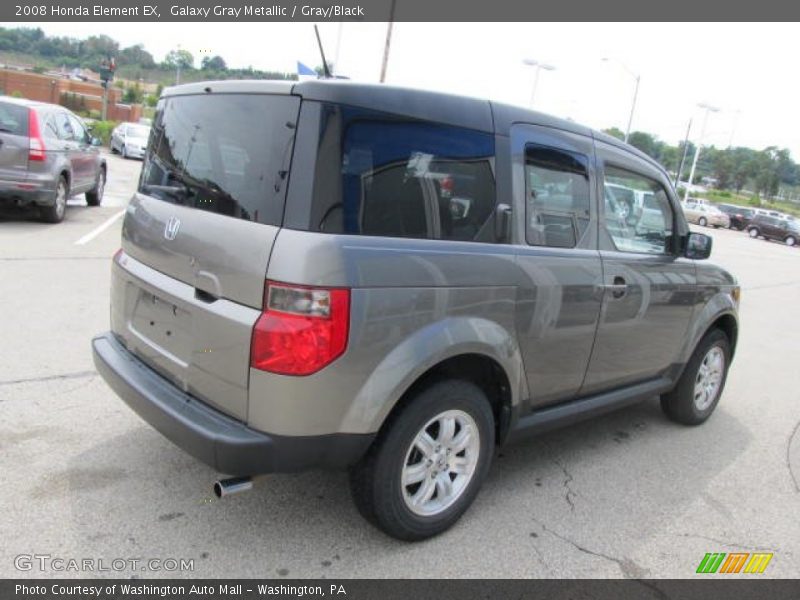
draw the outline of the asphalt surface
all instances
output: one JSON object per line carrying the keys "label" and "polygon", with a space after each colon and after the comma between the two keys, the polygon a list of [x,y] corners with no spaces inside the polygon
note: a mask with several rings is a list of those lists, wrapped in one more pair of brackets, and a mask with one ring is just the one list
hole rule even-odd
{"label": "asphalt surface", "polygon": [[[119,245],[120,218],[98,233],[97,229],[122,212],[142,163],[111,157],[106,201],[101,208],[87,208],[82,198],[71,201],[65,222],[55,226],[15,217],[0,220],[0,268],[2,272],[0,335],[0,532],[0,576],[247,577],[691,577],[706,552],[774,552],[774,557],[762,577],[800,577],[800,341],[800,250],[722,230],[708,230],[715,239],[713,259],[738,275],[743,288],[739,347],[719,409],[704,426],[681,427],[663,418],[657,399],[502,450],[477,501],[455,528],[437,538],[417,545],[393,541],[363,522],[352,505],[343,472],[321,472],[268,476],[252,492],[217,501],[210,490],[217,474],[173,446],[131,412],[94,372],[89,343],[93,334],[107,329],[110,258]],[[90,559],[107,572],[62,570],[54,562],[45,570],[17,571],[14,557],[35,554],[64,559]],[[115,572],[113,559],[193,559],[193,570],[178,572],[126,566]]]}

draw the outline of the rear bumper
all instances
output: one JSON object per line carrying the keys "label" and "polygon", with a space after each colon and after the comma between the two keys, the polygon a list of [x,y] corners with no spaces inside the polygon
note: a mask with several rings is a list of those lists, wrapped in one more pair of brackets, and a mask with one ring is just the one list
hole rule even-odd
{"label": "rear bumper", "polygon": [[25,206],[29,204],[44,205],[53,205],[55,198],[55,188],[47,181],[43,181],[35,179],[17,181],[0,179],[0,202],[5,205]]}
{"label": "rear bumper", "polygon": [[350,434],[337,434],[317,436],[278,436],[255,430],[221,413],[179,389],[145,365],[122,345],[112,333],[108,332],[92,340],[93,356],[97,370],[113,390],[141,417],[166,437],[187,452],[222,473],[242,476],[276,472],[290,472],[316,467],[346,467],[358,461],[374,439],[374,435]]}

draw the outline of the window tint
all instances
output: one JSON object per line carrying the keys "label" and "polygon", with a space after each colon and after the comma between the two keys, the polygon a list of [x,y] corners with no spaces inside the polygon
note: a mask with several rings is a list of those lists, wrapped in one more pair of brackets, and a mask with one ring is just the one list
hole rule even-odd
{"label": "window tint", "polygon": [[[644,176],[611,166],[605,165],[604,198],[605,225],[617,249],[621,251],[642,253],[659,254],[669,253],[673,230],[673,214],[666,191],[659,183]],[[705,212],[705,206],[701,205],[697,209]]]}
{"label": "window tint", "polygon": [[587,228],[590,217],[590,202],[588,168],[588,158],[584,155],[538,146],[527,146],[526,151],[526,238],[529,244],[534,245],[569,248],[574,247]]}
{"label": "window tint", "polygon": [[61,112],[55,114],[55,123],[59,137],[63,140],[72,140],[76,139],[74,130],[67,113]]}
{"label": "window tint", "polygon": [[69,120],[76,139],[78,141],[84,142],[88,142],[89,138],[88,134],[82,122],[78,118],[73,115],[69,115]]}
{"label": "window tint", "polygon": [[495,185],[493,171],[494,142],[492,135],[444,125],[408,119],[346,106],[324,105],[321,125],[311,218],[313,231],[377,236],[427,238],[467,241],[493,241],[493,228],[489,227],[495,204]]}
{"label": "window tint", "polygon": [[11,103],[0,102],[0,133],[5,133],[22,136],[28,136],[28,124],[29,108]]}
{"label": "window tint", "polygon": [[160,103],[153,127],[151,143],[143,168],[140,191],[165,201],[237,218],[275,225],[281,222],[286,184],[292,151],[299,101],[295,96],[218,94],[198,96],[176,96]]}
{"label": "window tint", "polygon": [[55,117],[51,114],[46,116],[44,123],[43,130],[43,134],[45,138],[54,139],[58,139],[58,134],[57,129],[55,123]]}

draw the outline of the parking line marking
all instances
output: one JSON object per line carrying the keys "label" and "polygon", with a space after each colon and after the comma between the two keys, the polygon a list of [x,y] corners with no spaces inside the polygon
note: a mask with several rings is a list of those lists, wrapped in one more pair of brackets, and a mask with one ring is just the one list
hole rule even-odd
{"label": "parking line marking", "polygon": [[96,228],[85,235],[76,241],[74,245],[84,245],[89,242],[111,226],[118,219],[127,211],[121,210]]}

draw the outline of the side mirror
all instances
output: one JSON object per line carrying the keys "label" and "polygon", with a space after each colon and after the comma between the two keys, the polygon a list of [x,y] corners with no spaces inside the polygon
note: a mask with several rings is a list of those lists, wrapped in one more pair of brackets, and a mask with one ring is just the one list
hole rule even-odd
{"label": "side mirror", "polygon": [[98,147],[102,145],[102,141],[98,138],[96,137],[92,137],[91,140],[91,145],[95,147]]}
{"label": "side mirror", "polygon": [[713,238],[705,234],[692,232],[688,234],[684,249],[684,254],[686,258],[697,260],[708,259],[711,253]]}
{"label": "side mirror", "polygon": [[510,234],[510,229],[512,208],[509,205],[501,203],[496,206],[495,213],[495,221],[494,225],[495,229],[495,241],[508,241]]}

